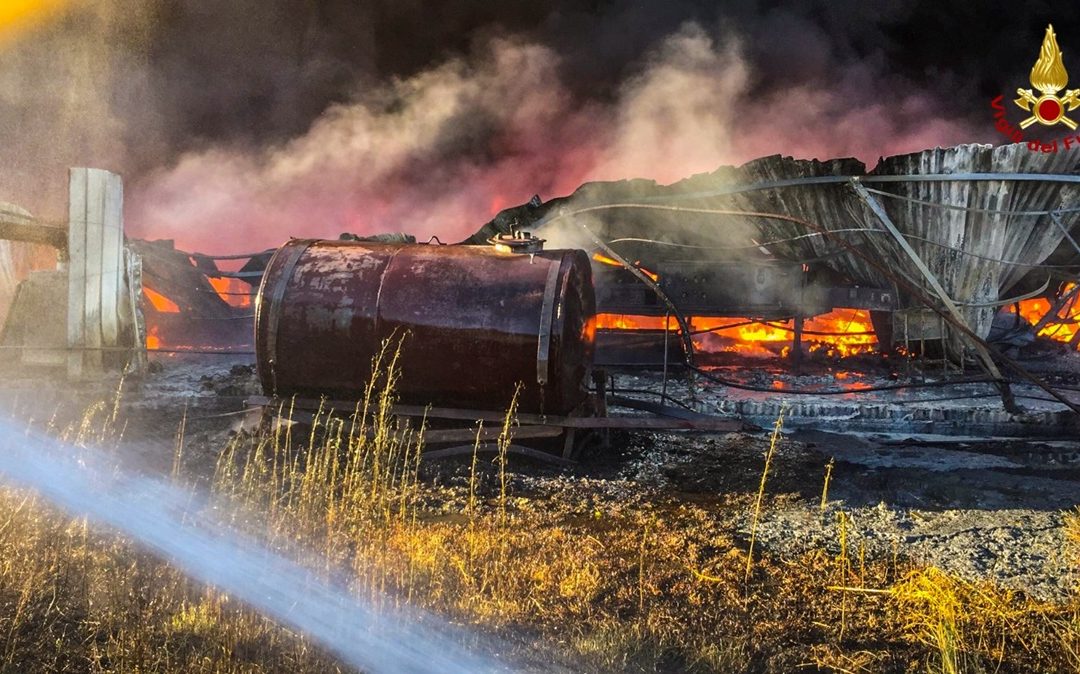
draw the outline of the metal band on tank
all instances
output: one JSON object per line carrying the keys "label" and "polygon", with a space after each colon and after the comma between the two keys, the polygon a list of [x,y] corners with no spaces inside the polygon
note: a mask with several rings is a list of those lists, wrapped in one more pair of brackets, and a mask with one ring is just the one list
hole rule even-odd
{"label": "metal band on tank", "polygon": [[537,371],[537,381],[540,385],[544,385],[548,382],[552,320],[553,316],[555,297],[561,264],[561,260],[551,262],[546,280],[540,319],[538,338]]}
{"label": "metal band on tank", "polygon": [[292,242],[288,256],[282,266],[282,272],[274,288],[270,298],[269,317],[269,323],[266,336],[268,360],[273,391],[277,393],[276,371],[277,357],[276,349],[281,310],[281,306],[287,287],[300,258],[314,242],[312,239]]}
{"label": "metal band on tank", "polygon": [[[387,258],[379,277],[379,281],[373,311],[372,331],[374,335],[380,335],[379,331],[381,316],[381,303],[385,279],[395,259],[403,250],[403,246],[399,245],[390,254]],[[404,342],[399,341],[399,346]],[[400,338],[404,339],[405,335]]]}
{"label": "metal band on tank", "polygon": [[571,278],[575,268],[573,261],[573,255],[564,255],[560,258],[559,265],[559,270],[560,280],[559,291],[555,300],[554,311],[554,323],[551,331],[554,336],[562,336],[564,332],[564,328],[566,319],[564,308],[566,304],[567,295],[571,286]]}

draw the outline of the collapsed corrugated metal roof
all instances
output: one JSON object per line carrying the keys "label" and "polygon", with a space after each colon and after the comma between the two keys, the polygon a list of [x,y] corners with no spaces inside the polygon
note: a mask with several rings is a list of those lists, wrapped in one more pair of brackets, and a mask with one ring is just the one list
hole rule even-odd
{"label": "collapsed corrugated metal roof", "polygon": [[[1028,286],[1044,284],[1048,271],[1034,268],[1053,254],[1069,263],[1080,263],[1080,256],[1070,257],[1063,245],[1071,246],[1050,211],[1060,210],[1063,225],[1080,233],[1076,213],[1069,212],[1080,200],[1080,183],[1008,180],[1014,174],[1075,174],[1080,166],[1080,153],[1043,154],[1029,151],[1025,145],[960,145],[881,159],[870,173],[857,159],[799,160],[777,155],[757,159],[738,167],[725,167],[666,186],[643,180],[583,184],[572,196],[539,205],[535,202],[501,212],[469,241],[478,243],[494,233],[529,227],[558,246],[592,247],[579,225],[584,225],[603,240],[645,238],[668,245],[651,247],[639,257],[685,255],[685,246],[700,247],[719,259],[737,258],[765,243],[770,253],[785,260],[820,260],[855,283],[879,287],[892,285],[889,279],[858,255],[839,250],[836,237],[853,244],[924,288],[928,285],[910,258],[854,189],[848,177],[860,177],[895,226],[957,304],[969,325],[983,336],[988,332],[996,303],[1028,276]],[[710,209],[782,214],[806,220],[833,233],[819,237],[799,223],[762,217],[699,212]],[[963,179],[891,180],[885,176],[931,176],[957,175]],[[959,174],[1006,174],[997,179],[964,177]],[[903,306],[918,304],[901,291]]]}

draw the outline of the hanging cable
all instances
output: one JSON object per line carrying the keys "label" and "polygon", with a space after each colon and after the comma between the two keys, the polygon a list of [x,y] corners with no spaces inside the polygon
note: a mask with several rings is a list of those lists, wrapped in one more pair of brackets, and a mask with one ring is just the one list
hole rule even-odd
{"label": "hanging cable", "polygon": [[1025,216],[1033,216],[1037,217],[1048,216],[1055,214],[1064,214],[1080,212],[1080,208],[1071,208],[1047,210],[1011,210],[980,208],[930,201],[873,188],[867,187],[868,192],[889,198],[909,202],[940,209],[962,211],[972,213],[995,215],[1002,215],[1012,217]]}
{"label": "hanging cable", "polygon": [[[816,237],[824,235],[815,232],[776,240],[748,245],[734,246],[706,246],[662,241],[648,238],[630,237],[622,237],[611,240],[610,243],[634,242],[682,248],[719,251],[748,250],[791,242],[803,239]],[[859,228],[830,230],[834,232],[860,232],[865,230]],[[884,232],[886,230],[876,230]]]}
{"label": "hanging cable", "polygon": [[[824,232],[816,232],[810,234],[763,242],[759,244],[725,247],[703,246],[662,241],[637,237],[622,237],[610,240],[610,244],[626,242],[632,242],[691,249],[725,251],[750,250],[777,245],[815,236],[825,236]],[[988,261],[1008,266],[1025,267],[1032,269],[1067,270],[1077,269],[1080,264],[1053,264],[1031,263],[994,258],[969,251],[959,247],[911,234],[904,234],[907,238],[917,240],[936,247],[952,251],[965,256]],[[854,232],[888,234],[887,230],[877,229],[839,228],[826,230],[831,233],[843,233]]]}

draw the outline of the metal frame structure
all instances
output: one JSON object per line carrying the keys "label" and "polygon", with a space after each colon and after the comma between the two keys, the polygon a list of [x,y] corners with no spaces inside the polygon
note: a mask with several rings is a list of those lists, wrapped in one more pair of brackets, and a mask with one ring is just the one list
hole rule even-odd
{"label": "metal frame structure", "polygon": [[[593,405],[593,414],[585,414],[582,410],[565,416],[519,413],[514,416],[516,424],[512,435],[515,440],[562,439],[562,451],[559,455],[512,442],[507,449],[509,453],[559,464],[572,464],[575,451],[575,440],[577,431],[595,431],[624,430],[736,432],[755,428],[738,420],[675,410],[615,396],[611,399],[614,404],[648,412],[647,416],[607,415],[607,393],[601,389],[596,395],[602,402]],[[394,416],[418,423],[425,445],[451,445],[424,451],[421,456],[431,459],[470,455],[474,452],[489,452],[495,450],[501,428],[477,429],[474,424],[481,422],[504,423],[507,411],[430,407],[398,404],[391,407]],[[357,408],[356,401],[296,398],[285,399],[253,395],[245,400],[245,405],[265,421],[269,416],[288,422],[312,423],[319,412],[354,414]],[[423,428],[422,423],[433,418],[457,427],[435,429]],[[281,413],[289,409],[288,417]]]}
{"label": "metal frame structure", "polygon": [[[736,209],[698,208],[660,205],[667,202],[688,201],[766,190],[819,185],[852,185],[863,201],[883,223],[894,238],[899,235],[899,243],[920,269],[925,279],[929,270],[888,218],[879,204],[862,187],[862,183],[887,183],[957,181],[963,182],[986,181],[1047,182],[1080,185],[1080,175],[1065,174],[998,172],[966,172],[950,174],[856,175],[815,176],[732,186],[724,189],[635,198],[634,202],[592,205],[573,210],[558,209],[536,221],[532,226],[537,229],[558,220],[585,213],[611,209],[656,209],[679,212],[764,218],[791,222],[823,236],[833,237],[835,233],[817,224],[787,214]],[[992,349],[960,316],[953,301],[930,273],[931,284],[945,308],[937,307],[931,299],[905,277],[894,272],[842,239],[835,238],[836,243],[849,253],[860,258],[939,316],[943,322],[949,324],[980,356],[980,363],[998,385],[1005,408],[1014,413],[1021,411],[995,361],[994,356],[1023,379],[1038,386],[1080,416],[1080,407],[1030,373],[1014,360]],[[656,283],[615,251],[583,222],[577,222],[580,228],[606,256],[619,263],[653,291],[679,324],[687,364],[691,371],[699,371],[694,362],[693,345],[689,338],[691,331],[685,315]],[[1077,245],[1059,219],[1061,213],[1080,212],[1077,208],[1039,211],[997,211],[1002,214],[1051,216],[1072,243]]]}

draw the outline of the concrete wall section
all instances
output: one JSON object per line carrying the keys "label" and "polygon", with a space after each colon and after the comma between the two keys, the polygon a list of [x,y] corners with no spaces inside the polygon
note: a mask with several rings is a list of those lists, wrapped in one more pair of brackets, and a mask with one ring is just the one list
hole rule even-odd
{"label": "concrete wall section", "polygon": [[123,247],[123,186],[120,176],[104,170],[80,168],[70,170],[69,198],[67,343],[69,348],[68,371],[71,377],[91,376],[102,371],[103,350],[122,346],[120,340],[130,319],[130,312],[122,312],[121,307],[129,300],[125,283]]}

